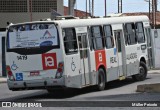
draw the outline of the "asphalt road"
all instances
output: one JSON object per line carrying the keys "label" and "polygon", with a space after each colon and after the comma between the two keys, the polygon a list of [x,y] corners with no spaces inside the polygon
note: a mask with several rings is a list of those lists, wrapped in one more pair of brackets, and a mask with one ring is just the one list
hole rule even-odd
{"label": "asphalt road", "polygon": [[[160,101],[160,94],[158,93],[137,93],[136,91],[137,85],[142,84],[159,83],[160,78],[160,74],[156,73],[150,73],[145,81],[136,82],[129,78],[125,80],[121,81],[114,81],[107,83],[106,89],[103,91],[97,91],[92,87],[81,89],[73,89],[59,90],[52,92],[54,93],[49,93],[45,90],[39,90],[19,91],[10,91],[8,88],[6,83],[4,83],[0,84],[0,101],[10,101],[15,102],[13,101],[24,102],[42,102],[48,106],[61,107],[70,107],[74,106],[75,107],[79,107],[83,106],[87,108],[88,107],[92,106],[93,107],[100,107],[104,106],[104,107],[109,105],[109,107],[116,106],[115,102],[119,108],[119,106],[123,107],[124,103],[128,103],[136,101]],[[102,102],[104,103],[100,103],[100,101]],[[118,103],[121,102],[123,103]]]}

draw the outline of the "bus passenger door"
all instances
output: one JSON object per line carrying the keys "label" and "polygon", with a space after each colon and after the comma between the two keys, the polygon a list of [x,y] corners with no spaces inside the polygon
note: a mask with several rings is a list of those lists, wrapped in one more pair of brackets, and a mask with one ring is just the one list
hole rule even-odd
{"label": "bus passenger door", "polygon": [[118,67],[119,67],[118,73],[120,80],[124,79],[125,77],[126,75],[127,77],[126,66],[126,56],[125,52],[126,54],[125,49],[125,43],[124,42],[122,30],[117,30],[115,31],[114,32],[115,38],[117,50],[118,63]]}
{"label": "bus passenger door", "polygon": [[90,74],[89,69],[89,51],[88,44],[87,33],[80,33],[82,34],[78,34],[78,42],[79,46],[80,58],[80,72],[82,75],[82,86],[89,85],[90,83],[90,81],[89,72]]}

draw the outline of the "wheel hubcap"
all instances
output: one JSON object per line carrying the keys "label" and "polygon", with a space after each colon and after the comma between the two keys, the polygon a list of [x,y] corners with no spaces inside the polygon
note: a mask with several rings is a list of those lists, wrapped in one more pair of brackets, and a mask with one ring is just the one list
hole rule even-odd
{"label": "wheel hubcap", "polygon": [[143,67],[139,67],[139,70],[140,74],[139,72],[140,75],[144,75],[145,71]]}
{"label": "wheel hubcap", "polygon": [[99,80],[100,85],[102,88],[103,84],[103,77],[104,76],[100,75]]}

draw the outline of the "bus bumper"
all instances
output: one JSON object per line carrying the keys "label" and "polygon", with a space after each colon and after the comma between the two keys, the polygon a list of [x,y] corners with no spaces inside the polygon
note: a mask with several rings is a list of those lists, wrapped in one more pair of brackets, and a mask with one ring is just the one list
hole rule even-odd
{"label": "bus bumper", "polygon": [[65,82],[64,77],[62,77],[58,79],[42,79],[32,80],[16,81],[10,81],[8,78],[7,81],[9,89],[15,91],[22,90],[26,90],[39,89],[54,88],[61,88],[65,87]]}

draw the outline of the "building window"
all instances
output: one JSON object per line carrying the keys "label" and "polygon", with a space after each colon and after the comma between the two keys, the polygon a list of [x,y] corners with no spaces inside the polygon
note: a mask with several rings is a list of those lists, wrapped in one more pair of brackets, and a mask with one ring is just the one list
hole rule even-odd
{"label": "building window", "polygon": [[136,23],[136,33],[138,41],[138,43],[144,43],[145,41],[145,37],[143,28],[143,24],[140,22],[138,23]]}
{"label": "building window", "polygon": [[102,35],[103,37],[102,31],[102,27],[100,26],[92,26],[91,29],[91,37],[93,46],[95,50],[102,49],[104,48],[103,39]]}
{"label": "building window", "polygon": [[105,27],[104,25],[104,32],[105,38],[106,46],[107,50],[108,48],[112,48],[114,45],[113,39],[111,26],[110,25],[106,25]]}
{"label": "building window", "polygon": [[[30,10],[32,10],[32,12],[51,12],[51,8],[52,9],[57,11],[57,0],[32,0],[32,3],[30,3]],[[32,9],[31,7],[32,5]]]}
{"label": "building window", "polygon": [[27,11],[32,12],[30,11],[35,12],[51,12],[52,9],[56,11],[57,11],[57,0],[0,0],[0,12],[5,12],[3,13],[10,12],[29,12]]}
{"label": "building window", "polygon": [[129,23],[125,24],[125,26],[126,30],[125,28],[126,31],[126,35],[125,33],[126,37],[124,38],[127,38],[128,44],[130,45],[138,43],[137,42],[137,40],[135,32],[135,27],[134,23]]}
{"label": "building window", "polygon": [[27,12],[27,0],[0,0],[0,12],[6,12],[4,13],[9,12]]}
{"label": "building window", "polygon": [[65,28],[62,30],[63,38],[64,36],[63,40],[64,38],[64,44],[65,52],[67,55],[77,53],[78,51],[77,41],[76,37],[76,33],[74,28]]}

